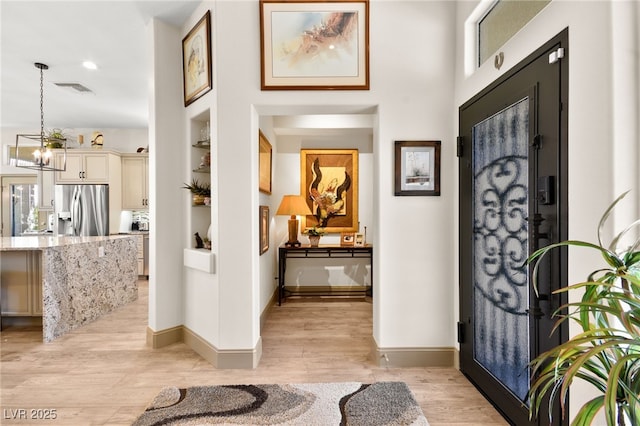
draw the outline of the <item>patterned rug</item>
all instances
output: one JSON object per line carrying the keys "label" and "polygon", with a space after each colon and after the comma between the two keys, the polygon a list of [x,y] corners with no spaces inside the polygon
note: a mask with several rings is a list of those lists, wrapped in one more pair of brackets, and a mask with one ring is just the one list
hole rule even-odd
{"label": "patterned rug", "polygon": [[194,387],[183,389],[173,387],[164,388],[142,415],[135,421],[134,426],[161,425],[294,425],[317,426],[344,425],[354,426],[399,425],[414,425],[429,426],[426,419],[407,385],[402,382],[380,382],[369,384],[348,382],[343,383],[236,385]]}

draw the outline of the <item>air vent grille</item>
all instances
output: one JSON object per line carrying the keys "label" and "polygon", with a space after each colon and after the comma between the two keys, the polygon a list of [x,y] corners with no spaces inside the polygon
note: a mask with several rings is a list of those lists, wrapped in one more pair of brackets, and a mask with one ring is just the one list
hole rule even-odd
{"label": "air vent grille", "polygon": [[60,87],[73,89],[79,92],[84,93],[92,92],[91,90],[81,84],[77,83],[53,83],[56,85]]}

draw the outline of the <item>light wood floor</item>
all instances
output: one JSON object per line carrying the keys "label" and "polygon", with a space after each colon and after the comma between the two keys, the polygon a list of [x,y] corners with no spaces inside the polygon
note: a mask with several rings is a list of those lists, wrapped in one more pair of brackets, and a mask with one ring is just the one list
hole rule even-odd
{"label": "light wood floor", "polygon": [[[506,425],[505,421],[463,376],[453,368],[391,368],[377,367],[367,359],[372,326],[370,303],[361,301],[340,301],[292,300],[272,309],[263,331],[263,354],[259,367],[253,370],[217,370],[182,343],[157,350],[148,349],[145,342],[147,319],[148,288],[146,282],[140,282],[139,300],[49,344],[41,343],[41,331],[9,327],[1,332],[1,371],[0,424],[111,425],[130,425],[163,386],[186,386],[221,384],[280,383],[351,381],[367,383],[378,381],[404,381],[409,385],[432,426]],[[10,420],[16,409],[47,409],[56,410],[57,420]]]}

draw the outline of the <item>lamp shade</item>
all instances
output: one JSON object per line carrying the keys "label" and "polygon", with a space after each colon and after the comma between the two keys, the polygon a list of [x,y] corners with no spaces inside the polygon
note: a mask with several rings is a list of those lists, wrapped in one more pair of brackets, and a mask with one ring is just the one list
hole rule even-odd
{"label": "lamp shade", "polygon": [[305,200],[302,196],[298,195],[284,195],[276,213],[276,215],[293,215],[291,216],[300,215],[311,215],[312,213]]}

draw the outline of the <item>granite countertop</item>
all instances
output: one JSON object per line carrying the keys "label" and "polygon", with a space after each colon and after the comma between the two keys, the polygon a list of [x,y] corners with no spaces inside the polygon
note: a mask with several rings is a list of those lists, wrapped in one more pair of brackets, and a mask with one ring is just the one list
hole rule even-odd
{"label": "granite countertop", "polygon": [[129,235],[112,235],[110,236],[86,236],[82,237],[76,236],[32,236],[10,237],[4,237],[0,238],[0,251],[29,250],[36,250],[53,247],[65,246],[86,243],[91,243],[129,237]]}

